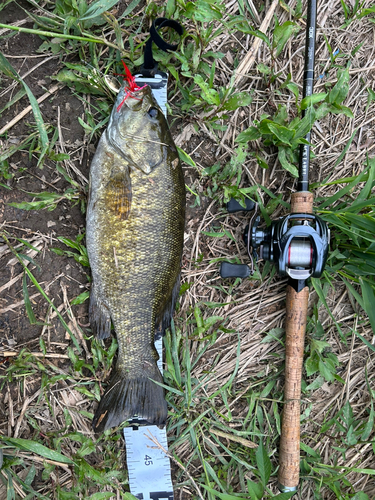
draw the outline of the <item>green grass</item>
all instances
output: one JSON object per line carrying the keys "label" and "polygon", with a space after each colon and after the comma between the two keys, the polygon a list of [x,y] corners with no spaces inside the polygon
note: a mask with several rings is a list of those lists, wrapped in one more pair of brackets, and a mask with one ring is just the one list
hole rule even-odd
{"label": "green grass", "polygon": [[[191,123],[196,133],[204,133],[204,141],[217,149],[231,119],[238,116],[230,150],[202,166],[181,149],[180,156],[194,172],[194,184],[187,187],[197,208],[205,198],[214,203],[216,216],[199,231],[200,244],[189,263],[194,272],[182,286],[181,303],[165,341],[166,368],[164,378],[170,415],[167,429],[174,470],[174,485],[191,499],[291,499],[291,494],[277,494],[276,485],[281,416],[284,347],[282,326],[266,316],[259,323],[237,328],[236,310],[243,307],[239,323],[258,310],[251,309],[257,287],[264,301],[278,283],[272,266],[260,264],[253,281],[228,283],[217,279],[218,261],[230,258],[240,261],[234,226],[221,208],[230,197],[256,199],[267,225],[273,217],[287,213],[289,195],[295,175],[299,143],[316,120],[327,135],[337,122],[355,123],[354,103],[345,105],[351,96],[351,66],[361,46],[348,47],[347,54],[336,53],[332,40],[325,39],[327,62],[318,61],[319,69],[329,75],[312,98],[300,101],[300,83],[281,73],[291,44],[303,42],[300,1],[285,22],[273,24],[268,33],[259,33],[249,2],[239,2],[239,13],[228,13],[225,3],[219,0],[190,2],[170,0],[164,3],[131,1],[120,17],[110,11],[117,6],[115,1],[58,0],[36,11],[37,2],[29,1],[33,28],[11,27],[13,31],[40,35],[40,51],[59,55],[64,66],[54,78],[71,89],[85,105],[85,116],[78,118],[89,142],[98,140],[106,125],[114,98],[103,77],[120,71],[123,58],[132,71],[141,63],[149,20],[162,15],[179,20],[186,28],[176,55],[155,50],[155,59],[171,74],[169,92],[172,129]],[[369,500],[374,490],[368,487],[374,479],[374,384],[372,364],[375,350],[370,332],[375,330],[375,213],[374,206],[375,160],[371,156],[356,163],[351,152],[358,128],[354,126],[349,139],[335,155],[335,169],[350,161],[353,165],[338,178],[333,167],[322,169],[322,177],[311,186],[318,194],[315,202],[316,212],[330,224],[332,245],[323,279],[312,280],[313,300],[308,323],[304,366],[301,450],[301,488],[305,497],[317,499]],[[6,392],[9,383],[18,386],[20,394],[33,382],[41,388],[35,400],[28,402],[20,423],[27,422],[30,438],[8,437],[4,426],[0,433],[3,460],[0,477],[5,498],[77,500],[131,499],[124,462],[124,446],[120,431],[113,429],[95,438],[90,427],[92,403],[100,399],[101,384],[108,376],[117,346],[114,338],[105,345],[92,338],[89,329],[71,330],[69,311],[62,313],[28,267],[27,242],[16,240],[10,232],[2,231],[1,238],[22,265],[25,308],[31,324],[38,324],[29,294],[30,282],[41,293],[69,336],[68,359],[63,369],[49,362],[45,338],[40,339],[39,357],[24,348],[0,371],[0,389]],[[54,210],[59,203],[85,208],[86,187],[68,173],[64,166],[71,158],[57,149],[58,130],[44,121],[37,101],[5,56],[0,53],[0,72],[18,83],[18,93],[9,104],[9,110],[26,94],[35,118],[28,137],[0,152],[0,184],[5,190],[15,174],[10,165],[14,155],[22,151],[36,156],[39,168],[52,161],[67,185],[64,192],[25,193],[25,200],[11,205],[22,210]],[[244,56],[240,43],[230,45],[232,63],[214,43],[233,31],[244,44],[247,37],[259,37],[269,58],[251,73],[260,79],[260,87],[238,91],[231,76]],[[373,7],[357,1],[352,7],[341,1],[343,25],[359,29],[365,21],[373,22]],[[72,239],[57,235],[64,248],[50,248],[59,256],[69,256],[87,269],[88,261],[82,233]],[[360,389],[345,389],[351,373],[358,374],[350,363],[353,356],[360,367],[361,358],[367,357]],[[344,292],[351,314],[339,314],[330,296]],[[330,390],[342,394],[321,412],[319,397]],[[374,111],[374,92],[368,87],[363,114]],[[87,291],[70,301],[81,305],[88,297]],[[277,160],[278,181],[268,175]],[[249,168],[258,173],[258,183],[251,183]],[[288,180],[280,192],[278,179]],[[226,75],[221,60],[231,69]],[[255,359],[252,341],[258,345]],[[196,276],[206,276],[202,285]],[[244,306],[246,293],[252,298]],[[309,110],[302,120],[302,109]]]}

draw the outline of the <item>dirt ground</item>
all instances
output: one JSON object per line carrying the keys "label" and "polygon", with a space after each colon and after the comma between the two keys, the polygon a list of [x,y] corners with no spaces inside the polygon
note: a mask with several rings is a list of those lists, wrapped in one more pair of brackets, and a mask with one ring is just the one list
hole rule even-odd
{"label": "dirt ground", "polygon": [[[49,247],[65,247],[56,239],[56,235],[74,239],[78,234],[83,232],[85,227],[85,216],[81,213],[79,205],[72,207],[61,201],[53,211],[40,210],[34,211],[23,210],[9,206],[11,202],[33,201],[32,193],[47,191],[62,193],[70,186],[56,171],[53,164],[48,159],[42,168],[37,167],[37,159],[21,151],[11,157],[11,172],[15,174],[7,183],[9,190],[1,187],[0,214],[1,224],[12,238],[22,238],[41,251],[37,252],[30,250],[35,256],[37,267],[31,266],[37,280],[59,306],[63,301],[63,288],[69,301],[88,287],[88,279],[81,266],[71,258],[57,255],[50,252]],[[0,339],[5,348],[18,349],[26,345],[32,352],[39,344],[41,329],[40,325],[31,325],[23,306],[22,285],[22,268],[3,244],[1,248],[0,273],[1,290],[0,309]],[[42,54],[36,54],[41,42],[39,37],[21,33],[1,43],[1,50],[9,59],[14,68],[22,75],[41,62],[43,63],[25,79],[36,98],[44,94],[51,83],[51,78],[61,67],[58,58],[47,58]],[[63,132],[66,150],[79,165],[83,176],[87,179],[89,170],[89,158],[93,154],[86,149],[84,157],[79,159],[74,157],[74,151],[81,148],[84,142],[84,131],[76,119],[82,114],[82,104],[67,88],[63,88],[39,105],[45,122],[58,126],[58,114]],[[10,130],[5,141],[8,144],[17,144],[28,134],[33,117],[31,112]],[[44,323],[49,305],[30,283],[28,285],[35,315],[38,321]],[[64,352],[66,344],[65,331],[57,321],[48,333],[50,343],[56,343],[56,348]],[[24,10],[12,3],[2,11],[3,22],[12,22],[26,18]],[[30,104],[26,96],[13,107],[2,114],[1,123],[3,126]],[[83,324],[87,323],[87,306],[79,306],[76,315]],[[0,106],[3,107],[9,99],[9,94],[0,96]],[[2,76],[2,90],[6,89],[12,82]],[[85,189],[82,185],[81,197],[85,197]],[[32,28],[32,22],[25,25]]]}

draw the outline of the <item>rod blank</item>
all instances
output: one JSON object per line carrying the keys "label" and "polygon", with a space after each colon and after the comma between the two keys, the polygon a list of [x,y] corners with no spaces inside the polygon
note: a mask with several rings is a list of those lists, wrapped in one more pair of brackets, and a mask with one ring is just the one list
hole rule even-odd
{"label": "rod blank", "polygon": [[[303,98],[313,95],[315,56],[316,29],[317,13],[317,0],[309,0],[308,2],[306,32],[305,55],[304,77],[303,94]],[[299,170],[298,191],[308,191],[309,185],[308,181],[310,161],[310,144],[302,144],[300,148],[299,163]],[[311,132],[308,132],[304,138],[310,143],[311,137]],[[306,116],[304,111],[302,116]]]}

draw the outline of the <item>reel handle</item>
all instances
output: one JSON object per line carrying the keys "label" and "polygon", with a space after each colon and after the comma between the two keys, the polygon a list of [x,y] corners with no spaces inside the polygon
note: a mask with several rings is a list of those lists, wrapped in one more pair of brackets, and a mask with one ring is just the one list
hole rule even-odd
{"label": "reel handle", "polygon": [[241,211],[251,211],[255,209],[256,203],[251,200],[247,198],[245,200],[246,207],[243,207],[238,201],[233,198],[231,198],[229,202],[227,204],[227,209],[228,213],[233,213]]}
{"label": "reel handle", "polygon": [[[282,419],[282,425],[279,455],[279,464],[278,479],[280,492],[289,492],[297,490],[299,481],[300,459],[300,414],[301,384],[305,333],[306,329],[309,289],[306,285],[299,293],[289,284],[286,293],[286,304],[285,375],[284,404]],[[312,213],[313,201],[313,195],[309,192],[297,192],[292,194],[291,213]]]}
{"label": "reel handle", "polygon": [[232,277],[245,279],[246,278],[250,276],[251,272],[250,273],[250,268],[245,264],[234,264],[227,262],[222,262],[221,265],[220,270],[220,274],[222,278],[232,278]]}

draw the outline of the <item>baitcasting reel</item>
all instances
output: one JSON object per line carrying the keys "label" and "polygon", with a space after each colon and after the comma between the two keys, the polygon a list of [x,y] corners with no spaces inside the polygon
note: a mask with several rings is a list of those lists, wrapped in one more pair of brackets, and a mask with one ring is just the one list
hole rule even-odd
{"label": "baitcasting reel", "polygon": [[233,213],[239,211],[255,211],[243,236],[251,263],[251,269],[245,264],[233,264],[226,262],[222,263],[220,273],[223,278],[230,277],[247,277],[254,272],[254,259],[258,261],[258,252],[260,258],[274,263],[280,276],[288,276],[295,280],[305,280],[311,277],[319,278],[324,269],[328,254],[330,233],[326,223],[316,215],[304,213],[293,213],[272,222],[271,226],[264,230],[258,229],[260,217],[257,213],[257,204],[250,200],[246,200],[246,208],[242,207],[236,200],[231,199],[227,205],[228,212]]}

